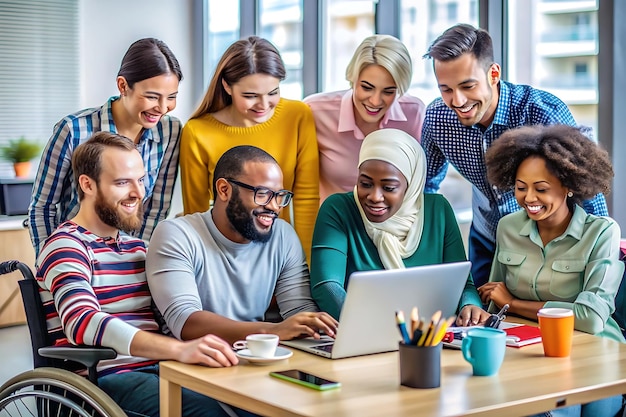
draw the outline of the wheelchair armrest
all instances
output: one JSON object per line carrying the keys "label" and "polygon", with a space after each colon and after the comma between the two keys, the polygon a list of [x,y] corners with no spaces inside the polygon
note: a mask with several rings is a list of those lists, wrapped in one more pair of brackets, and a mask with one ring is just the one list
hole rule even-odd
{"label": "wheelchair armrest", "polygon": [[118,355],[114,349],[105,347],[79,346],[53,346],[40,348],[38,350],[39,355],[49,358],[74,361],[83,364],[88,370],[89,380],[97,385],[97,374],[96,367],[100,360],[113,359]]}
{"label": "wheelchair armrest", "polygon": [[53,347],[44,347],[39,349],[38,351],[41,356],[50,358],[75,361],[80,363],[87,367],[95,366],[100,360],[109,359],[113,359],[117,356],[117,352],[113,348],[85,346],[55,346]]}

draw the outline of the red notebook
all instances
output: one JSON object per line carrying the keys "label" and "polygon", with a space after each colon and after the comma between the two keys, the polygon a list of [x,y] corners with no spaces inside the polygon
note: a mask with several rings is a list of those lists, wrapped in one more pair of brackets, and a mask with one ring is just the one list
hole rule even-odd
{"label": "red notebook", "polygon": [[541,342],[541,337],[540,330],[538,327],[527,325],[522,325],[518,326],[512,327],[502,329],[507,333],[507,346],[516,347],[520,347]]}

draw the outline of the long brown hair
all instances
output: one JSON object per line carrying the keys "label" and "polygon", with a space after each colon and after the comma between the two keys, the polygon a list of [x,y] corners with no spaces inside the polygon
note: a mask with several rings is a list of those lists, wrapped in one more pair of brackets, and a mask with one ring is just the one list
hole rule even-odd
{"label": "long brown hair", "polygon": [[233,43],[225,52],[220,60],[201,103],[191,116],[190,119],[198,118],[208,113],[214,113],[232,104],[232,98],[226,91],[223,86],[222,80],[229,85],[235,84],[244,77],[253,74],[266,74],[283,81],[286,75],[285,66],[278,50],[268,40],[255,36],[251,36]]}

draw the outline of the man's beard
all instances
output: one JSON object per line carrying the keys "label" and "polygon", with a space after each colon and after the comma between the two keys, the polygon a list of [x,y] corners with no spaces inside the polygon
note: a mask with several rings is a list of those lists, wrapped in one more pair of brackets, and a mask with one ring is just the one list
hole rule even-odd
{"label": "man's beard", "polygon": [[[266,233],[259,231],[255,225],[253,216],[244,205],[239,195],[239,190],[233,189],[232,196],[226,208],[226,214],[233,228],[243,237],[247,240],[262,243],[267,242],[271,237],[273,228],[273,224]],[[276,213],[268,210],[264,210],[258,214],[264,213],[276,217]]]}
{"label": "man's beard", "polygon": [[131,234],[135,231],[139,230],[143,223],[143,204],[141,200],[138,201],[137,206],[137,212],[133,215],[122,215],[118,207],[107,202],[102,193],[99,190],[95,203],[95,209],[96,213],[102,222],[110,226],[125,232]]}

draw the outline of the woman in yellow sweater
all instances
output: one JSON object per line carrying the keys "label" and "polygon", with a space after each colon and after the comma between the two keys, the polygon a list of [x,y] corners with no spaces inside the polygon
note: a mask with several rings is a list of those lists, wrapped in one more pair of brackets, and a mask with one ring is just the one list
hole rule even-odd
{"label": "woman in yellow sweater", "polygon": [[285,78],[286,72],[280,53],[268,40],[254,36],[236,42],[227,49],[220,61],[201,103],[183,129],[181,140],[180,161],[184,209],[185,214],[207,211],[210,207],[213,199],[212,181],[216,162],[225,151],[237,145],[253,145],[265,150],[278,161],[284,176],[284,188],[294,191],[293,212],[284,209],[280,216],[293,225],[309,259],[313,228],[319,204],[319,161],[314,119],[310,108],[302,102],[280,98],[279,83]]}

